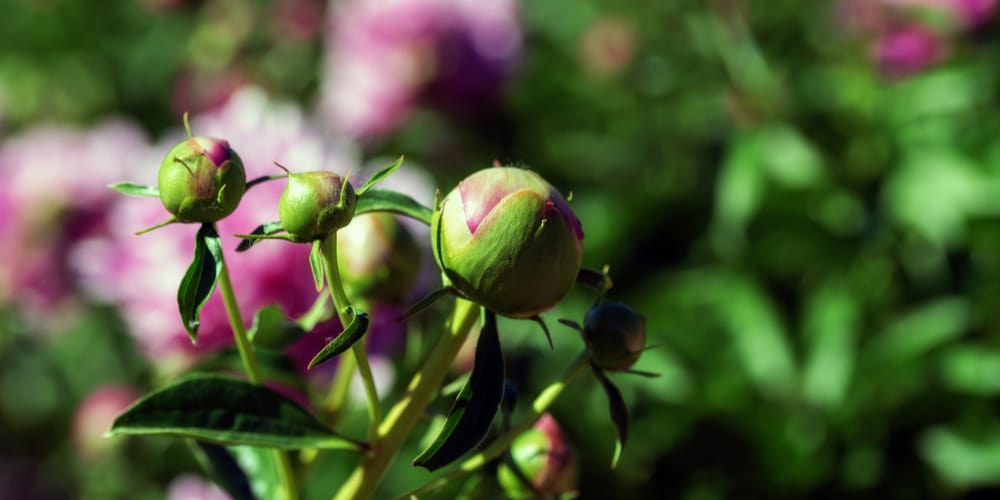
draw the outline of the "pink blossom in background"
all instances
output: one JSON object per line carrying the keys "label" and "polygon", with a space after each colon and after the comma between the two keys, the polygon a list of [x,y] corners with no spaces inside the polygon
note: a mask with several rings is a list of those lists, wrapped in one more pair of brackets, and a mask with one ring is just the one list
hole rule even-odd
{"label": "pink blossom in background", "polygon": [[98,388],[88,395],[77,407],[72,426],[72,439],[75,450],[80,455],[87,458],[94,458],[108,452],[115,446],[116,442],[105,437],[116,417],[138,399],[139,395],[136,391],[129,387],[117,385],[107,385]]}
{"label": "pink blossom in background", "polygon": [[119,196],[107,188],[108,184],[127,177],[136,166],[146,164],[152,156],[148,141],[142,130],[132,122],[110,119],[84,131],[58,125],[41,125],[6,139],[0,149],[0,174],[4,179],[0,191],[0,301],[14,301],[31,314],[39,315],[67,301],[74,291],[75,283],[65,263],[68,250],[76,241],[103,230],[105,222],[105,210]]}
{"label": "pink blossom in background", "polygon": [[371,139],[387,134],[402,124],[416,104],[428,104],[450,112],[472,113],[487,106],[496,99],[520,54],[521,34],[516,0],[499,0],[487,2],[472,0],[393,0],[374,2],[363,0],[331,2],[328,15],[329,22],[322,90],[322,111],[334,130],[354,138]]}
{"label": "pink blossom in background", "polygon": [[944,52],[943,42],[936,34],[927,29],[916,25],[898,29],[884,35],[876,42],[872,49],[873,56],[881,72],[888,76],[895,77],[903,77],[918,73],[937,63],[942,59]]}
{"label": "pink blossom in background", "polygon": [[185,474],[177,477],[172,480],[168,487],[166,496],[167,500],[231,500],[231,497],[223,490],[213,483],[199,476],[191,474]]}

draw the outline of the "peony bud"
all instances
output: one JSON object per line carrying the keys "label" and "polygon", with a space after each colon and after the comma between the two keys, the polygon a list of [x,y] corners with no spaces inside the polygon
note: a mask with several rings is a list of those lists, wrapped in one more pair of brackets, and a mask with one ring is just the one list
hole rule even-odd
{"label": "peony bud", "polygon": [[[578,477],[578,466],[575,453],[553,417],[546,413],[539,420],[534,427],[517,437],[511,445],[511,457],[513,464],[519,470],[515,472],[509,464],[503,462],[497,470],[498,480],[510,498],[533,498],[539,496],[557,496],[575,490]],[[525,484],[525,479],[531,485]]]}
{"label": "peony bud", "polygon": [[338,232],[338,261],[341,274],[348,295],[369,300],[394,302],[402,300],[414,284],[420,267],[420,250],[414,238],[395,216],[385,213],[367,213],[353,218],[348,226]]}
{"label": "peony bud", "polygon": [[442,200],[432,220],[431,235],[435,259],[453,286],[464,296],[500,314],[517,318],[531,317],[551,308],[566,295],[575,281],[581,265],[583,233],[579,222],[565,200],[555,188],[534,172],[514,167],[494,167],[477,172],[466,178]]}
{"label": "peony bud", "polygon": [[158,175],[158,186],[161,200],[168,211],[180,222],[213,223],[231,214],[237,207],[246,189],[246,175],[242,161],[225,140],[195,136],[180,143],[170,150],[160,167]]}
{"label": "peony bud", "polygon": [[646,341],[646,318],[620,302],[616,302],[596,306],[587,313],[584,322],[584,335],[591,349],[593,362],[600,368],[610,371],[624,371],[632,367],[638,359]]}
{"label": "peony bud", "polygon": [[325,171],[288,174],[288,184],[282,194],[279,203],[279,217],[285,230],[294,237],[302,241],[309,241],[320,239],[337,230],[348,225],[354,214],[356,199],[355,192],[351,184],[337,174]]}

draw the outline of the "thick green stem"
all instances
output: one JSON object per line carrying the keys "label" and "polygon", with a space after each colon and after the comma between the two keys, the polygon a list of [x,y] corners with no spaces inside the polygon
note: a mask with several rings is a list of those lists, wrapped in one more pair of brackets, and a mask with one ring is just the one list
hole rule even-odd
{"label": "thick green stem", "polygon": [[[250,342],[247,333],[232,285],[227,266],[223,261],[218,282],[220,291],[243,365],[249,380],[255,384],[262,384],[264,380],[254,347]],[[279,477],[285,500],[295,500],[298,495],[290,460],[287,454],[280,450],[272,450],[273,456],[277,466]]]}
{"label": "thick green stem", "polygon": [[519,435],[531,428],[572,381],[589,366],[590,355],[588,351],[584,351],[567,369],[559,381],[551,384],[540,393],[533,402],[530,411],[515,425],[484,449],[463,461],[456,469],[403,496],[405,498],[418,497],[431,492],[478,469],[501,455]]}
{"label": "thick green stem", "polygon": [[355,470],[335,496],[336,500],[364,499],[371,497],[386,470],[435,395],[466,338],[479,317],[479,306],[463,299],[456,299],[454,313],[446,328],[419,372],[413,378],[404,397],[388,412],[378,431],[377,439],[371,443],[371,452]]}
{"label": "thick green stem", "polygon": [[[344,290],[339,271],[337,260],[337,243],[336,230],[323,239],[321,247],[327,283],[334,305],[343,328],[347,327],[353,319],[349,301]],[[381,421],[381,411],[373,374],[370,367],[365,347],[365,341],[354,343],[352,350],[363,384],[367,398],[370,419],[368,437],[370,441],[374,440]]]}

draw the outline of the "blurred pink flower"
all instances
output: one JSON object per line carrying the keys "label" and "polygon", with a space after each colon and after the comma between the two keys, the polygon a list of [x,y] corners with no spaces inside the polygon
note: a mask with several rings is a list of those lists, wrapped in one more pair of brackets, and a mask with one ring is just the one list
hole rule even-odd
{"label": "blurred pink flower", "polygon": [[191,474],[185,474],[177,477],[172,480],[168,487],[167,496],[167,500],[229,500],[232,498],[228,494],[215,484],[198,476]]}
{"label": "blurred pink flower", "polygon": [[117,385],[107,385],[98,388],[91,393],[78,405],[72,426],[72,440],[77,453],[86,458],[93,458],[104,454],[113,448],[116,442],[105,438],[105,434],[110,428],[116,417],[138,399],[138,393],[129,387]]}
{"label": "blurred pink flower", "polygon": [[334,129],[355,138],[370,139],[389,133],[404,121],[418,101],[452,112],[473,113],[484,108],[497,98],[520,53],[521,36],[517,0],[476,1],[472,0],[393,0],[374,2],[363,0],[348,0],[331,4],[329,11],[329,32],[322,95],[322,110]]}
{"label": "blurred pink flower", "polygon": [[890,31],[876,41],[872,49],[872,54],[881,72],[888,76],[895,77],[903,77],[918,73],[937,63],[942,59],[944,52],[943,41],[934,33],[918,25],[914,25]]}

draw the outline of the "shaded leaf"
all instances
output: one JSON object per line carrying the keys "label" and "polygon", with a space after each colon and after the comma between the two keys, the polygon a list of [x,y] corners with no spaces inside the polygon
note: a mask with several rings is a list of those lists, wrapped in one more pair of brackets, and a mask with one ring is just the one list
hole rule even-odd
{"label": "shaded leaf", "polygon": [[254,495],[248,474],[243,470],[231,452],[225,446],[199,441],[189,441],[196,458],[217,485],[223,488],[234,500],[254,500],[258,497]]}
{"label": "shaded leaf", "polygon": [[216,376],[201,376],[186,379],[144,397],[117,418],[111,428],[110,435],[161,435],[192,438],[223,444],[238,444],[285,449],[318,448],[360,450],[363,445],[333,433],[295,402],[268,388],[232,378]]}
{"label": "shaded leaf", "polygon": [[159,198],[159,192],[157,187],[153,186],[127,182],[123,182],[109,185],[109,188],[123,194],[134,196],[150,197]]}
{"label": "shaded leaf", "polygon": [[408,309],[397,318],[397,321],[403,321],[431,306],[432,304],[445,295],[454,294],[456,290],[452,287],[444,287],[430,293]]}
{"label": "shaded leaf", "polygon": [[309,369],[342,353],[353,346],[357,341],[361,339],[368,328],[369,324],[369,317],[367,313],[358,309],[349,306],[348,308],[353,319],[344,331],[336,337],[320,350],[309,363],[308,367]]}
{"label": "shaded leaf", "polygon": [[309,262],[315,286],[317,292],[322,291],[324,286],[324,271],[323,256],[321,248],[321,240],[314,240],[309,256]]}
{"label": "shaded leaf", "polygon": [[[274,221],[261,224],[248,234],[254,236],[267,236],[272,235],[284,230],[283,226],[280,221]],[[244,238],[239,244],[236,249],[237,252],[243,252],[247,250],[264,238]]]}
{"label": "shaded leaf", "polygon": [[434,442],[413,461],[414,465],[424,467],[432,472],[454,461],[477,446],[487,434],[498,411],[503,397],[505,373],[503,355],[499,341],[495,313],[487,310],[484,316],[484,324],[476,348],[474,366],[468,382],[463,388],[451,409],[444,425]]}
{"label": "shaded leaf", "polygon": [[577,282],[591,287],[602,293],[613,288],[613,282],[610,276],[605,272],[597,270],[585,268],[581,268],[577,277]]}
{"label": "shaded leaf", "polygon": [[607,396],[609,404],[609,413],[612,421],[616,429],[617,437],[615,449],[611,464],[612,468],[616,467],[627,440],[628,428],[628,411],[621,393],[617,387],[609,380],[601,369],[595,365],[591,364],[592,370],[603,388]]}
{"label": "shaded leaf", "polygon": [[386,178],[400,166],[401,166],[405,156],[400,156],[396,161],[374,174],[356,193],[359,197],[363,195],[368,191],[376,184]]}
{"label": "shaded leaf", "polygon": [[200,320],[199,316],[201,309],[214,290],[219,275],[223,266],[221,240],[212,224],[203,224],[196,235],[194,257],[179,286],[177,298],[182,321],[192,341],[196,341]]}
{"label": "shaded leaf", "polygon": [[256,346],[276,351],[281,351],[306,333],[297,323],[288,319],[278,305],[267,305],[256,312],[252,325],[248,332],[248,337]]}
{"label": "shaded leaf", "polygon": [[429,225],[432,217],[432,210],[422,205],[409,196],[391,190],[371,189],[358,198],[355,210],[355,215],[371,212],[388,212],[403,215],[425,223]]}

